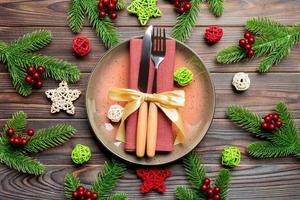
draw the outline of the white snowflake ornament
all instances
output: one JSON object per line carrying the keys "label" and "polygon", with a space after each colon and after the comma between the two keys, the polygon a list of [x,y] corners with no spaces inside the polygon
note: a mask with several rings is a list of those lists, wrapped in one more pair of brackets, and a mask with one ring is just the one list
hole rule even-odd
{"label": "white snowflake ornament", "polygon": [[232,84],[236,89],[238,91],[244,91],[248,89],[249,89],[250,85],[250,79],[248,75],[249,74],[247,74],[243,72],[238,72],[240,73],[236,73],[233,78]]}
{"label": "white snowflake ornament", "polygon": [[75,113],[75,108],[73,104],[73,100],[74,101],[79,98],[79,97],[81,93],[80,91],[76,89],[74,90],[70,90],[67,83],[68,82],[62,81],[57,89],[51,89],[46,91],[45,93],[47,97],[51,99],[52,103],[51,109],[51,113],[56,113],[61,111],[59,110],[63,110],[65,111],[69,114],[74,115]]}
{"label": "white snowflake ornament", "polygon": [[117,104],[111,106],[110,107],[107,114],[108,119],[109,119],[113,122],[118,122],[122,119],[123,113],[124,108],[121,106]]}

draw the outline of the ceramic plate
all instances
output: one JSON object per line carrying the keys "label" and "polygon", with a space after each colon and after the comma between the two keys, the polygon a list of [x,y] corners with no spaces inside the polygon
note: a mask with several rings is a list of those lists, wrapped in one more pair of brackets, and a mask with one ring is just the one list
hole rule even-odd
{"label": "ceramic plate", "polygon": [[107,119],[106,115],[109,108],[114,102],[108,99],[107,95],[110,88],[115,87],[128,88],[129,54],[129,41],[125,41],[107,52],[100,60],[92,73],[88,84],[86,98],[86,106],[89,120],[93,130],[99,140],[110,152],[123,159],[132,163],[144,165],[159,165],[168,163],[176,160],[184,156],[197,146],[206,134],[212,121],[215,107],[215,95],[213,83],[207,69],[202,61],[197,54],[184,44],[180,42],[176,41],[176,47],[175,70],[180,67],[185,66],[189,68],[194,74],[194,81],[189,85],[179,89],[184,89],[186,94],[186,106],[180,110],[184,120],[186,133],[186,144],[175,145],[175,150],[170,153],[156,154],[155,158],[144,158],[140,159],[136,157],[134,153],[126,153],[124,150],[124,144],[114,139],[118,128],[118,124],[113,124]]}

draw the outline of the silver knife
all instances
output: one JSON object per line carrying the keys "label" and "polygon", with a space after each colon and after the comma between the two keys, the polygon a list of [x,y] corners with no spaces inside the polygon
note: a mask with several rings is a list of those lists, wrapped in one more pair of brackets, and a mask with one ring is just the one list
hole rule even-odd
{"label": "silver knife", "polygon": [[[152,40],[151,40],[153,28],[152,26],[149,26],[146,31],[143,40],[141,58],[139,72],[138,83],[138,87],[141,92],[147,93],[148,81],[149,72],[150,64],[150,59],[152,43]],[[138,116],[137,126],[136,145],[136,153],[137,157],[144,157],[146,148],[147,129],[148,117],[148,104],[147,102],[143,102],[139,109]]]}
{"label": "silver knife", "polygon": [[152,45],[151,39],[153,30],[153,26],[152,25],[148,27],[143,38],[142,49],[140,65],[139,72],[138,82],[138,86],[139,90],[143,92],[147,92],[148,84],[148,80],[150,64],[151,49]]}

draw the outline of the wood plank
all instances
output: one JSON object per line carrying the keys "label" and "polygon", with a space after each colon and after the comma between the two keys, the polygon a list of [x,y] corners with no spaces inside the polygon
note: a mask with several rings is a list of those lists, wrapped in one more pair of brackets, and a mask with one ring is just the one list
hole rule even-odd
{"label": "wood plank", "polygon": [[[237,26],[242,25],[249,17],[258,16],[266,16],[271,17],[284,23],[293,24],[299,22],[300,6],[300,2],[293,0],[263,0],[265,1],[257,0],[242,0],[237,2],[236,0],[225,0],[225,11],[223,17],[215,18],[208,10],[207,2],[203,4],[201,10],[200,15],[197,21],[197,25],[204,25],[213,24]],[[30,26],[34,25],[39,26],[67,26],[67,13],[69,1],[65,0],[56,0],[50,1],[44,0],[38,1],[30,0],[26,1],[20,0],[2,0],[0,3],[0,25],[5,26]],[[162,26],[172,26],[175,24],[176,14],[172,5],[166,1],[159,0],[159,6],[163,13],[163,17],[153,19],[148,23]],[[119,18],[115,21],[117,26],[138,26],[137,18],[128,14],[126,10],[124,10],[119,13]],[[129,4],[130,0],[126,0],[127,4]]]}
{"label": "wood plank", "polygon": [[[254,111],[264,114],[273,110],[275,104],[280,101],[286,102],[292,110],[293,115],[297,118],[300,118],[300,106],[298,102],[300,97],[299,91],[300,85],[299,73],[271,73],[264,75],[253,73],[249,74],[252,84],[249,90],[243,93],[238,93],[234,91],[231,85],[232,78],[234,74],[230,73],[212,73],[212,77],[215,85],[217,99],[216,104],[215,118],[225,118],[225,111],[229,104],[236,104],[243,105]],[[57,87],[57,82],[50,80],[45,80],[45,86],[40,90],[36,91],[29,97],[24,98],[16,93],[10,84],[8,74],[0,74],[0,118],[7,118],[14,112],[21,110],[26,111],[33,118],[52,118],[50,119],[59,118],[68,118],[72,119],[79,118],[85,118],[87,117],[85,109],[85,95],[86,85],[88,82],[89,74],[83,74],[81,80],[76,84],[69,87],[76,88],[83,92],[82,96],[75,103],[76,109],[76,113],[74,116],[70,116],[62,112],[53,115],[49,115],[51,102],[45,97],[44,92],[47,89]]]}
{"label": "wood plank", "polygon": [[[263,199],[296,199],[300,198],[299,190],[300,184],[300,165],[256,165],[258,166],[240,167],[232,171],[232,183],[229,192],[229,199],[236,200],[246,199],[244,200],[254,199],[258,200]],[[98,165],[96,166],[86,166],[79,168],[68,166],[48,166],[47,171],[44,175],[37,177],[20,174],[8,169],[4,167],[0,167],[0,199],[16,199],[37,200],[44,199],[59,200],[64,199],[63,182],[64,177],[67,172],[74,172],[79,176],[83,184],[88,187],[95,178],[102,167]],[[118,183],[113,192],[118,192],[120,191],[128,193],[129,199],[156,199],[159,197],[165,199],[174,199],[175,189],[177,186],[186,185],[188,186],[188,182],[181,164],[179,163],[170,167],[172,171],[173,175],[166,180],[167,190],[162,196],[155,192],[151,192],[145,195],[140,194],[139,189],[141,183],[134,173],[133,168],[129,169]],[[208,176],[214,180],[217,173],[220,169],[218,166],[212,166],[207,166]]]}
{"label": "wood plank", "polygon": [[[227,146],[238,146],[242,153],[242,157],[241,166],[258,165],[269,165],[290,164],[298,163],[298,159],[294,158],[260,159],[253,158],[247,154],[246,149],[247,145],[258,140],[250,134],[241,129],[228,120],[226,119],[215,119],[213,122],[211,127],[205,137],[197,147],[196,151],[203,156],[203,162],[206,164],[212,164],[216,165],[220,163],[220,155],[223,149]],[[89,163],[91,165],[96,165],[102,162],[111,156],[111,154],[98,140],[91,129],[87,120],[72,120],[68,119],[63,121],[56,119],[54,120],[29,120],[28,127],[39,129],[48,127],[60,123],[66,123],[74,126],[77,130],[77,132],[73,138],[63,145],[37,154],[33,156],[46,165],[62,165],[72,165],[72,162],[70,158],[70,154],[75,145],[79,143],[90,146],[93,155]],[[0,120],[0,127],[4,126],[5,120]],[[300,120],[296,120],[297,127],[300,128]]]}
{"label": "wood plank", "polygon": [[[210,72],[236,72],[240,71],[251,72],[256,72],[257,64],[260,59],[256,59],[251,62],[226,65],[217,64],[215,60],[215,56],[218,51],[226,47],[236,44],[238,40],[242,37],[244,31],[244,27],[224,27],[224,36],[218,44],[211,46],[206,44],[203,38],[203,34],[205,30],[205,27],[196,27],[192,36],[186,44],[196,52],[200,56]],[[76,64],[80,68],[81,72],[91,72],[101,57],[105,54],[106,50],[91,29],[85,28],[82,34],[90,38],[92,45],[92,50],[90,54],[83,58],[78,58],[74,56],[71,47],[72,39],[74,36],[67,27],[45,27],[53,33],[53,41],[49,46],[39,51],[39,53],[63,59]],[[298,45],[293,48],[288,58],[282,61],[278,66],[274,66],[271,71],[276,73],[283,72],[300,72],[300,62],[298,62],[298,56],[300,53],[300,46]],[[7,42],[12,41],[24,34],[36,30],[43,28],[41,27],[0,27],[0,40],[3,40]],[[142,27],[121,27],[119,30],[123,41],[135,36],[142,35],[144,30]],[[0,72],[6,72],[4,65],[0,63]],[[167,27],[167,32],[170,33],[171,29]]]}

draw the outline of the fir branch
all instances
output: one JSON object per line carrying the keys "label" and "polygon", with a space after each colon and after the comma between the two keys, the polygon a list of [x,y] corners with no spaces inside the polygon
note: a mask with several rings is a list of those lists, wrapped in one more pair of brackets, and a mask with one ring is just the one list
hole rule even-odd
{"label": "fir branch", "polygon": [[72,173],[68,173],[65,177],[64,184],[65,196],[66,194],[67,199],[72,199],[72,192],[75,191],[76,191],[76,189],[80,186],[80,182],[79,178],[78,178],[74,175]]}
{"label": "fir branch", "polygon": [[208,0],[207,3],[208,1],[209,8],[212,13],[217,17],[220,17],[223,13],[224,9],[223,0]]}
{"label": "fir branch", "polygon": [[125,8],[125,4],[124,0],[118,0],[118,2],[116,6],[117,11],[118,10],[121,10]]}
{"label": "fir branch", "polygon": [[278,146],[276,144],[276,146],[270,142],[266,141],[259,141],[261,142],[256,142],[249,145],[248,145],[247,149],[249,153],[251,156],[259,158],[284,157],[288,156],[294,153],[294,147]]}
{"label": "fir branch", "polygon": [[76,129],[69,125],[63,124],[59,124],[61,125],[56,125],[52,127],[45,129],[38,130],[32,138],[31,136],[29,143],[24,147],[22,151],[24,152],[31,153],[35,153],[51,148],[55,147],[64,143],[68,140],[75,134],[76,130]]}
{"label": "fir branch", "polygon": [[86,0],[85,4],[86,12],[87,15],[91,25],[92,25],[93,29],[95,29],[97,36],[100,37],[104,44],[106,48],[110,48],[114,46],[120,42],[119,35],[116,28],[115,27],[112,22],[107,16],[103,19],[99,20],[98,13],[97,2],[93,0]]}
{"label": "fir branch", "polygon": [[16,133],[23,131],[25,129],[27,122],[26,124],[27,114],[25,112],[21,111],[19,112],[17,112],[12,115],[11,119],[9,119],[6,123],[3,128],[3,133],[7,133],[6,132],[8,128],[13,128]]}
{"label": "fir branch", "polygon": [[197,19],[200,12],[200,8],[201,6],[202,0],[191,0],[191,8],[189,12],[186,12],[177,16],[176,23],[172,31],[172,37],[182,42],[186,41],[191,35],[193,29],[196,24]]}
{"label": "fir branch", "polygon": [[119,194],[115,194],[109,197],[108,200],[127,200],[128,199],[127,194],[123,193],[117,193]]}
{"label": "fir branch", "polygon": [[230,171],[225,169],[223,170],[221,170],[218,175],[215,181],[215,185],[220,187],[221,189],[220,193],[221,199],[221,200],[225,200],[227,199],[228,191],[230,180]]}
{"label": "fir branch", "polygon": [[114,160],[113,160],[110,162],[105,163],[104,168],[99,174],[97,179],[92,185],[92,190],[93,192],[97,192],[100,198],[106,198],[108,197],[108,193],[112,191],[113,188],[116,184],[118,180],[122,175],[125,170],[126,170],[126,166],[123,164]]}
{"label": "fir branch", "polygon": [[73,33],[78,33],[82,30],[84,22],[84,16],[85,12],[84,11],[84,7],[85,6],[81,5],[85,3],[81,1],[83,0],[71,0],[70,3],[68,14],[68,20],[70,28]]}
{"label": "fir branch", "polygon": [[200,198],[192,191],[194,190],[191,190],[185,187],[184,187],[181,186],[176,188],[176,197],[180,200],[205,200],[205,198]]}

